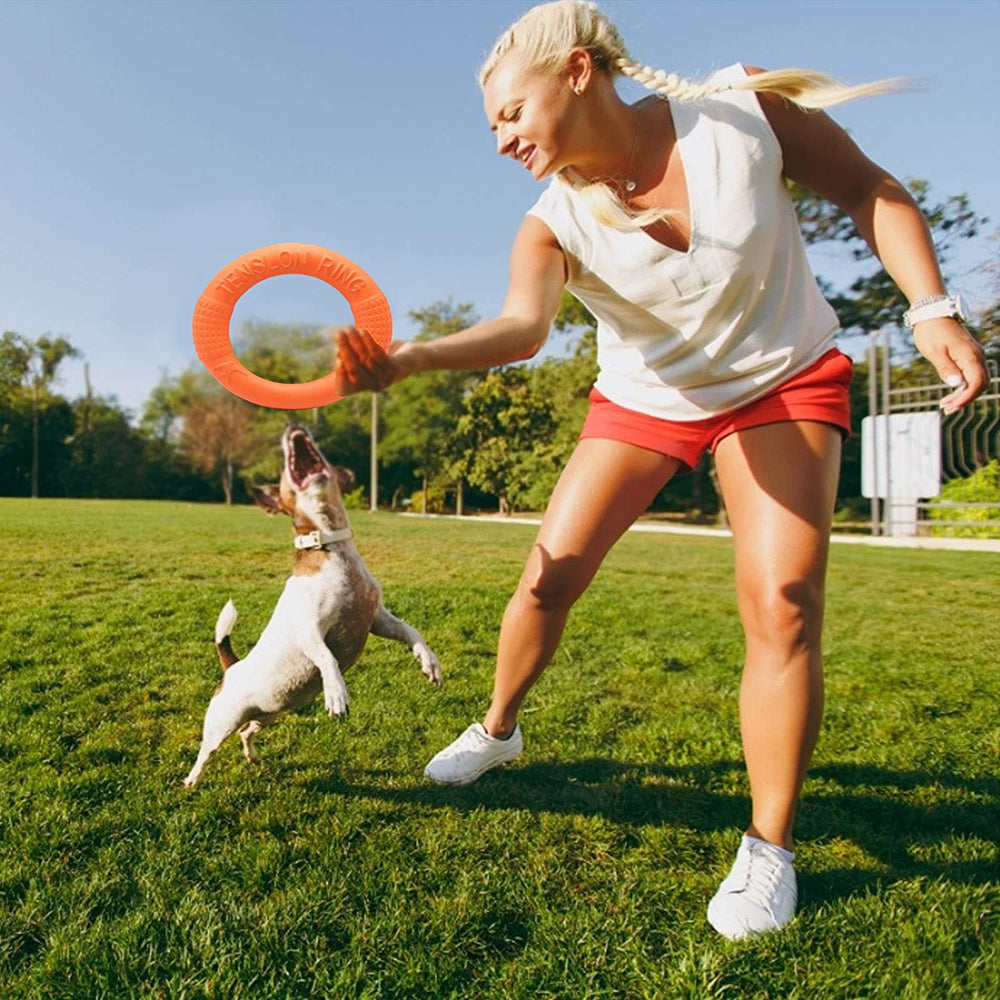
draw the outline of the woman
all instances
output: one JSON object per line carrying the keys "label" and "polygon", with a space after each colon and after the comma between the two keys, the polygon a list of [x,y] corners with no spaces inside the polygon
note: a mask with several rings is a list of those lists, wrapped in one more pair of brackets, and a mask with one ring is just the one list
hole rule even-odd
{"label": "woman", "polygon": [[[982,350],[960,325],[957,304],[945,291],[927,226],[904,187],[860,152],[845,132],[815,108],[891,89],[888,83],[846,89],[819,74],[733,66],[696,85],[633,62],[615,28],[590,4],[564,0],[535,7],[499,38],[480,72],[485,111],[499,150],[551,184],[525,218],[512,248],[509,290],[499,317],[431,342],[395,344],[388,356],[354,327],[338,330],[338,366],[343,394],[386,387],[417,370],[480,369],[533,356],[544,343],[566,285],[598,317],[599,375],[578,444],[559,480],[500,631],[494,689],[489,712],[430,762],[425,773],[435,781],[464,784],[522,752],[518,707],[557,648],[570,608],[588,585],[612,545],[676,473],[694,466],[705,449],[712,449],[733,533],[738,604],[747,645],[739,702],[742,737],[752,796],[752,817],[730,872],[709,905],[708,920],[730,939],[782,927],[793,917],[796,901],[791,825],[824,705],[820,639],[828,542],[848,413],[849,360],[833,346],[837,320],[813,278],[784,178],[789,177],[840,207],[853,221],[910,302],[916,346],[954,390],[941,404],[950,413],[976,397],[986,381]],[[629,106],[613,87],[621,73],[654,90],[654,96]]]}

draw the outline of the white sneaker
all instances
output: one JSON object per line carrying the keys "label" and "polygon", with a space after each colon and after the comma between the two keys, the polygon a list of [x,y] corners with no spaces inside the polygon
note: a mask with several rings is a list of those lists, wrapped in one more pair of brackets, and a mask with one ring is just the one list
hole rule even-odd
{"label": "white sneaker", "polygon": [[522,735],[518,724],[508,739],[501,739],[491,736],[478,721],[471,725],[452,743],[440,752],[429,762],[424,771],[424,776],[438,783],[462,785],[470,784],[492,767],[515,759],[523,750]]}
{"label": "white sneaker", "polygon": [[707,916],[710,923],[718,932],[731,940],[781,928],[790,922],[795,912],[797,900],[796,878],[792,862],[795,855],[769,842],[744,834],[732,868],[708,906]]}

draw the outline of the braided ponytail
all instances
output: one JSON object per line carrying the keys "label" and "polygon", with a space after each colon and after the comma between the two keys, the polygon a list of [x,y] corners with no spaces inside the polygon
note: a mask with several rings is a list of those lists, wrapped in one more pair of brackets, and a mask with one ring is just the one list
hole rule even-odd
{"label": "braided ponytail", "polygon": [[635,63],[627,57],[617,59],[615,65],[620,74],[629,77],[660,96],[683,101],[691,101],[700,100],[722,91],[731,89],[732,84],[693,83],[674,74]]}
{"label": "braided ponytail", "polygon": [[[499,37],[478,72],[478,82],[482,88],[506,55],[516,50],[530,68],[540,72],[560,70],[571,48],[585,48],[590,54],[595,67],[616,76],[627,76],[659,96],[680,101],[699,101],[725,91],[740,90],[775,94],[806,110],[820,109],[860,97],[877,95],[902,89],[903,80],[887,80],[856,86],[845,86],[825,74],[795,67],[766,72],[730,82],[695,82],[633,61],[617,28],[599,11],[595,3],[578,0],[555,0],[533,7]],[[603,224],[626,231],[638,230],[679,213],[655,208],[637,212],[628,208],[611,185],[604,181],[589,181],[567,166],[555,176],[576,190],[592,214]]]}
{"label": "braided ponytail", "polygon": [[617,60],[616,67],[621,74],[629,77],[661,96],[683,101],[697,101],[728,90],[745,90],[776,94],[806,110],[817,110],[860,97],[874,96],[900,89],[906,84],[902,79],[885,80],[870,84],[847,86],[820,72],[801,68],[789,68],[756,74],[742,80],[724,83],[694,83],[665,72],[641,65],[624,57]]}

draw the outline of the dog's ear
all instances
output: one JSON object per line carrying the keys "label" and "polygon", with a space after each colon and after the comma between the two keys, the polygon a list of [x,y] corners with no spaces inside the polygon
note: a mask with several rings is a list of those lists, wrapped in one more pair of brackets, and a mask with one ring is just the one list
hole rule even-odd
{"label": "dog's ear", "polygon": [[350,492],[354,487],[356,482],[356,478],[353,471],[344,467],[338,466],[333,466],[333,470],[340,490],[343,493]]}
{"label": "dog's ear", "polygon": [[272,516],[284,511],[280,499],[279,484],[266,485],[262,488],[251,487],[250,492],[255,503],[268,514]]}

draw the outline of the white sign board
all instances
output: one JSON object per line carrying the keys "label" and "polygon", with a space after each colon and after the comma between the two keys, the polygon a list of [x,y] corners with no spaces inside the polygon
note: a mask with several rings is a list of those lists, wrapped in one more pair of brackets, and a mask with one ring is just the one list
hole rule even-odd
{"label": "white sign board", "polygon": [[866,417],[862,421],[862,493],[863,497],[928,498],[939,495],[941,486],[941,413],[936,410]]}

